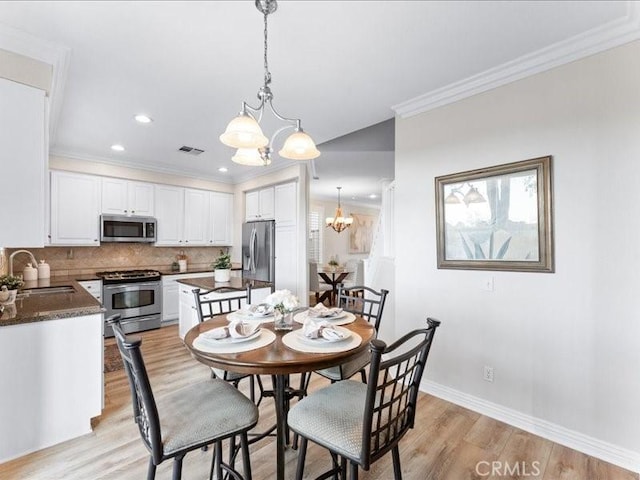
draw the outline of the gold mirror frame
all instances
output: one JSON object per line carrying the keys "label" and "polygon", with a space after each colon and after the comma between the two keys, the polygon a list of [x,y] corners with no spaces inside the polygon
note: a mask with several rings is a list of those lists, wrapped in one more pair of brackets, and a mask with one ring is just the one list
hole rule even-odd
{"label": "gold mirror frame", "polygon": [[[552,156],[538,158],[442,176],[435,177],[437,236],[437,268],[442,269],[463,269],[554,273],[552,219]],[[511,215],[536,221],[513,221]]]}

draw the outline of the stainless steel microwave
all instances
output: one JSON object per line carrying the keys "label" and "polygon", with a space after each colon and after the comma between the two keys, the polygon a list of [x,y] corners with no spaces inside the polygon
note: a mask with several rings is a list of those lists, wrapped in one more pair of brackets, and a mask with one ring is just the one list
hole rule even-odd
{"label": "stainless steel microwave", "polygon": [[152,243],[156,241],[156,219],[152,217],[142,217],[111,215],[100,215],[101,242],[141,242]]}

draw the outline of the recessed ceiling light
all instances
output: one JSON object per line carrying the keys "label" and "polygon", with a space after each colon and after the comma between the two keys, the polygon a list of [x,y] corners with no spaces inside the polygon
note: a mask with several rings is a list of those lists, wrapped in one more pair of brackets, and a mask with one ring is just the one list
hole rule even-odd
{"label": "recessed ceiling light", "polygon": [[139,123],[144,124],[148,124],[154,121],[153,120],[151,117],[150,117],[144,114],[137,114],[139,115],[135,115],[134,119]]}
{"label": "recessed ceiling light", "polygon": [[374,199],[378,197],[377,196],[376,194],[370,194],[369,197],[370,199]]}
{"label": "recessed ceiling light", "polygon": [[357,197],[356,196],[352,196],[351,198],[352,200],[356,200]]}
{"label": "recessed ceiling light", "polygon": [[121,145],[119,144],[115,144],[111,146],[111,148],[113,151],[122,152],[126,149]]}
{"label": "recessed ceiling light", "polygon": [[219,170],[217,171],[224,173],[228,172],[228,169],[225,167],[221,167],[217,169]]}

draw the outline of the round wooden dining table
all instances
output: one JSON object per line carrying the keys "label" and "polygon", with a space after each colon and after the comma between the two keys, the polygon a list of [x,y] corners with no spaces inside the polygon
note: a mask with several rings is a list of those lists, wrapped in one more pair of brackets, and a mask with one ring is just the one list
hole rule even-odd
{"label": "round wooden dining table", "polygon": [[[284,473],[288,403],[286,396],[289,374],[310,372],[316,370],[339,365],[358,356],[368,349],[369,343],[375,336],[375,328],[361,317],[357,316],[354,322],[342,326],[359,335],[362,339],[361,344],[351,350],[334,353],[307,353],[291,349],[283,343],[282,338],[288,331],[275,331],[273,322],[264,323],[260,326],[276,333],[275,341],[266,346],[252,350],[239,353],[214,353],[198,350],[193,343],[200,334],[214,328],[228,324],[225,314],[197,325],[188,331],[184,339],[185,345],[195,359],[208,366],[240,373],[259,375],[271,375],[275,380],[274,390],[276,417],[276,451],[276,480],[284,480]],[[294,330],[303,326],[294,321]]]}

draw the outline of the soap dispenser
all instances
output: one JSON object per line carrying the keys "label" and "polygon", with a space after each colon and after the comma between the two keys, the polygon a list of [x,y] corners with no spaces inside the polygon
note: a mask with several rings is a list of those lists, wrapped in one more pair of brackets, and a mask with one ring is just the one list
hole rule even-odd
{"label": "soap dispenser", "polygon": [[49,264],[46,263],[44,259],[42,259],[39,264],[37,268],[38,274],[38,278],[41,279],[49,279],[50,277],[50,268]]}
{"label": "soap dispenser", "polygon": [[36,281],[38,278],[38,271],[31,263],[27,263],[27,264],[23,271],[23,280],[26,281]]}

